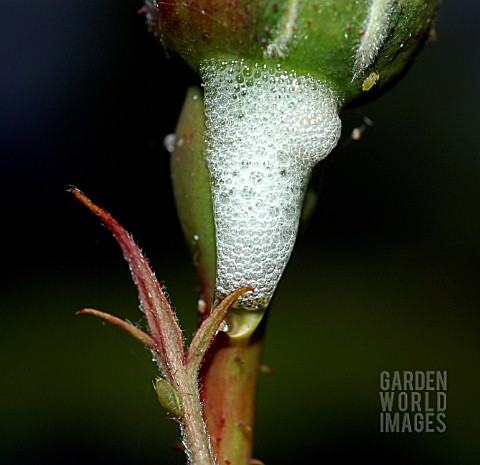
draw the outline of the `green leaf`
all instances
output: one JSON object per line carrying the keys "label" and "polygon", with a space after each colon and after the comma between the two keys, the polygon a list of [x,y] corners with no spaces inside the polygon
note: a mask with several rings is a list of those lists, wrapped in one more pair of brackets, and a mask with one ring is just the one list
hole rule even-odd
{"label": "green leaf", "polygon": [[197,330],[187,352],[186,362],[188,369],[192,374],[197,372],[200,366],[204,356],[214,339],[229,310],[238,297],[244,293],[249,291],[253,291],[253,287],[245,286],[234,291],[225,297],[211,312],[209,316],[205,319]]}
{"label": "green leaf", "polygon": [[79,315],[84,314],[90,314],[98,317],[110,323],[120,327],[126,331],[149,349],[151,350],[155,350],[155,342],[150,336],[140,329],[131,323],[128,322],[108,313],[94,309],[90,308],[86,308],[75,313]]}
{"label": "green leaf", "polygon": [[156,358],[162,373],[169,379],[173,378],[171,374],[181,366],[184,354],[182,333],[176,317],[170,304],[146,259],[132,238],[122,226],[108,213],[103,209],[95,204],[79,190],[74,187],[69,190],[75,197],[97,215],[113,234],[123,251],[125,258],[129,264],[132,275],[138,291],[142,307],[145,314],[150,332],[154,341]]}

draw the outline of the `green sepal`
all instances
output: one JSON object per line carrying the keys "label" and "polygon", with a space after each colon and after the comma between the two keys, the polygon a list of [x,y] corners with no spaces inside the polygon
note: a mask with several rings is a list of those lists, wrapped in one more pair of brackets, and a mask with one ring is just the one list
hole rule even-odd
{"label": "green sepal", "polygon": [[232,306],[239,296],[248,291],[253,291],[253,287],[245,286],[234,291],[227,296],[221,301],[218,304],[203,321],[197,330],[190,344],[187,354],[185,363],[192,374],[192,376],[196,375],[206,353],[213,341],[222,323],[225,319],[229,310],[233,311]]}
{"label": "green sepal", "polygon": [[174,194],[178,215],[186,241],[192,254],[200,290],[200,297],[205,303],[204,308],[207,313],[212,306],[214,293],[216,266],[215,232],[210,184],[210,176],[204,156],[204,142],[205,118],[202,91],[195,86],[188,89],[176,130],[175,147],[171,157],[171,172]]}
{"label": "green sepal", "polygon": [[[321,2],[312,0],[300,1],[298,3],[299,10],[295,24],[295,31],[286,46],[285,56],[276,59],[300,73],[309,73],[331,84],[337,91],[344,104],[358,98],[375,96],[382,88],[400,74],[410,62],[423,44],[433,26],[433,21],[436,15],[437,0],[412,0],[375,2],[371,0],[338,0],[334,2]],[[356,53],[365,34],[365,21],[368,15],[369,8],[373,3],[390,5],[388,17],[384,25],[386,35],[374,60],[366,69],[356,72]],[[367,95],[362,89],[362,84],[373,70],[379,75],[378,83]],[[272,41],[278,40],[274,30],[278,25],[278,19],[274,19],[272,26]]]}

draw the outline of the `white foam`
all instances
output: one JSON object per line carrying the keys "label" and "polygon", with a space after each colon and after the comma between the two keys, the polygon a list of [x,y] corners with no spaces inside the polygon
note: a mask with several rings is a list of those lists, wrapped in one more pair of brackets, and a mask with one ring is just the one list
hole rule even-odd
{"label": "white foam", "polygon": [[250,308],[256,308],[268,305],[289,258],[296,238],[303,197],[312,168],[334,148],[340,135],[341,125],[338,115],[338,101],[333,91],[314,78],[284,71],[279,65],[272,69],[262,65],[249,66],[242,61],[221,62],[212,60],[202,64],[201,74],[205,84],[206,142],[206,156],[212,179],[212,184],[217,246],[217,272],[216,293],[221,297],[244,285],[251,285],[255,290],[239,299],[239,305]]}

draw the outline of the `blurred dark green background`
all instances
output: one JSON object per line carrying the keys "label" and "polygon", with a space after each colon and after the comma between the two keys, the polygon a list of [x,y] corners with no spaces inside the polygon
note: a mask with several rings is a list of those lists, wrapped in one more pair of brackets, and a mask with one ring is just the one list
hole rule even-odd
{"label": "blurred dark green background", "polygon": [[[197,81],[176,59],[168,59],[135,12],[142,3],[124,0],[39,1],[1,2],[1,69],[0,104],[2,239],[1,313],[0,464],[182,464],[183,456],[170,448],[178,439],[176,423],[165,418],[150,385],[156,371],[148,353],[127,335],[92,318],[73,316],[83,306],[95,307],[141,322],[135,290],[120,251],[105,228],[65,191],[73,183],[111,211],[134,234],[162,280],[166,282],[188,338],[195,326],[195,284],[190,260],[175,217],[168,170],[168,155],[161,144],[165,135],[173,131],[187,85]],[[338,150],[327,161],[322,196],[309,228],[301,239],[278,292],[270,318],[264,359],[275,375],[261,377],[255,454],[268,464],[366,462],[373,464],[478,464],[480,459],[480,323],[479,300],[480,242],[479,63],[479,3],[473,0],[444,3],[437,25],[438,40],[428,46],[407,76],[394,90],[371,105],[344,113],[344,134]],[[447,433],[379,434],[379,375],[382,370],[448,370]],[[362,124],[365,115],[375,122],[358,142],[348,142],[351,129]]]}

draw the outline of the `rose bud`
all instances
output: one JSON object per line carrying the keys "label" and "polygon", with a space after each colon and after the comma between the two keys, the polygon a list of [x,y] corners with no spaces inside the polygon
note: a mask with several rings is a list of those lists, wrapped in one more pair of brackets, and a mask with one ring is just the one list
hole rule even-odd
{"label": "rose bud", "polygon": [[[262,311],[269,303],[288,261],[295,242],[304,195],[313,167],[332,151],[340,137],[341,127],[339,112],[348,102],[359,103],[365,97],[375,97],[404,71],[433,29],[437,1],[433,0],[341,0],[333,1],[293,0],[282,2],[251,0],[190,0],[186,1],[146,0],[147,20],[154,33],[166,48],[179,54],[201,77],[204,84],[204,104],[201,124],[188,128],[204,141],[197,156],[205,159],[209,171],[216,239],[216,274],[215,297],[219,298],[244,285],[251,285],[255,291],[243,295],[237,304],[242,308]],[[196,208],[196,202],[188,200],[183,186],[177,205],[183,218]],[[177,156],[174,184],[191,176],[189,163],[181,164]],[[189,223],[189,236],[193,235],[203,215]],[[209,222],[212,214],[205,210],[205,217]]]}

